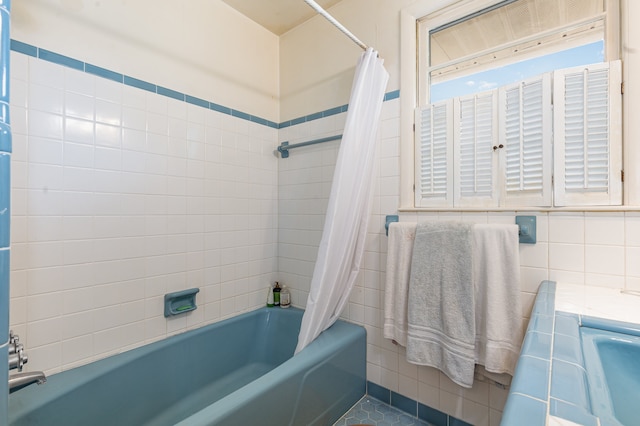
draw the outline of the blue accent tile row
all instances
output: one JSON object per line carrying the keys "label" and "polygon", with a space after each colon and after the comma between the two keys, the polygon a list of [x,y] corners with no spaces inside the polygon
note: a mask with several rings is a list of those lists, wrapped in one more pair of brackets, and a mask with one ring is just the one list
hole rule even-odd
{"label": "blue accent tile row", "polygon": [[449,424],[449,426],[474,426],[470,424],[461,420],[455,418],[451,418]]}
{"label": "blue accent tile row", "polygon": [[461,420],[428,406],[372,382],[367,381],[367,395],[404,412],[410,415],[435,426],[472,426]]}
{"label": "blue accent tile row", "polygon": [[272,121],[223,106],[167,88],[91,64],[87,63],[44,49],[15,40],[11,40],[9,48],[13,51],[44,60],[104,78],[133,87],[189,103],[270,127],[275,129],[279,129],[279,124]]}
{"label": "blue accent tile row", "polygon": [[391,404],[391,391],[383,387],[372,382],[367,381],[367,394],[387,404]]}
{"label": "blue accent tile row", "polygon": [[[80,61],[60,54],[43,49],[38,49],[33,46],[28,46],[36,49],[36,54],[30,56],[36,56],[43,60],[65,66],[77,70],[84,71],[85,65],[84,63]],[[11,46],[12,50],[14,47],[13,40]],[[23,43],[20,45],[27,46]]]}
{"label": "blue accent tile row", "polygon": [[415,417],[417,416],[417,403],[416,401],[398,393],[391,391],[391,405]]}
{"label": "blue accent tile row", "polygon": [[179,92],[166,88],[159,86],[157,86],[157,93],[161,95],[181,101],[185,101],[185,95]]}
{"label": "blue accent tile row", "polygon": [[366,396],[351,409],[340,419],[335,424],[335,426],[344,426],[357,424],[359,425],[364,424],[372,426],[433,426],[396,408],[390,406],[370,396]]}
{"label": "blue accent tile row", "polygon": [[[50,51],[12,39],[9,47],[13,51],[88,73],[133,87],[155,93],[239,118],[276,129],[284,128],[342,113],[348,111],[348,105],[343,105],[278,123],[256,116],[211,102],[129,76]],[[389,101],[399,98],[400,94],[399,89],[385,94],[384,101]]]}
{"label": "blue accent tile row", "polygon": [[154,93],[156,93],[156,86],[153,84],[131,77],[125,75],[123,80],[124,84],[129,86],[134,87]]}
{"label": "blue accent tile row", "polygon": [[449,422],[449,417],[447,414],[423,404],[419,403],[418,406],[418,417],[422,420],[426,421],[431,424],[435,426],[448,426]]}
{"label": "blue accent tile row", "polygon": [[400,94],[400,90],[396,90],[391,92],[386,93],[384,97],[384,101],[387,101],[399,98]]}
{"label": "blue accent tile row", "polygon": [[12,39],[10,42],[10,49],[19,53],[34,57],[38,57],[38,49],[34,46]]}
{"label": "blue accent tile row", "polygon": [[[84,71],[91,74],[107,79],[120,83],[123,83],[124,75],[101,67],[86,63],[85,62],[85,67]],[[161,94],[160,92],[157,93]]]}
{"label": "blue accent tile row", "polygon": [[209,102],[199,98],[188,95],[186,95],[185,101],[188,103],[199,106],[205,108],[209,108],[210,103]]}
{"label": "blue accent tile row", "polygon": [[331,108],[324,111],[314,113],[304,116],[299,117],[286,121],[280,123],[278,128],[284,128],[311,121],[318,119],[327,117],[345,112],[348,110],[348,105],[341,105],[343,106],[335,107]]}

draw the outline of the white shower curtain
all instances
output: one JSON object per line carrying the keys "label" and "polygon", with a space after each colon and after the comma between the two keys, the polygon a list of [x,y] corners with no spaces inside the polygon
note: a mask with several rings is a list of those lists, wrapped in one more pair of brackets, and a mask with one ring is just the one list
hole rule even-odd
{"label": "white shower curtain", "polygon": [[373,188],[373,170],[376,147],[376,136],[388,74],[383,65],[383,61],[377,57],[377,52],[370,48],[362,54],[356,68],[345,126],[335,169],[325,222],[306,307],[295,353],[299,352],[337,320],[349,298],[350,293],[359,271],[364,251],[364,246],[370,214]]}

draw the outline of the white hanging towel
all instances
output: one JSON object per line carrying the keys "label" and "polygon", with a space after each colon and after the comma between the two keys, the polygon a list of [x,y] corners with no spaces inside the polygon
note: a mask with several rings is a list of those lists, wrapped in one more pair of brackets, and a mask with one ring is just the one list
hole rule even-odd
{"label": "white hanging towel", "polygon": [[520,275],[518,225],[478,224],[473,228],[473,268],[475,299],[476,349],[475,358],[477,364],[481,364],[488,372],[513,374],[520,351],[523,338]]}
{"label": "white hanging towel", "polygon": [[389,225],[384,303],[384,315],[383,336],[396,342],[402,346],[406,346],[407,334],[407,310],[411,265],[416,227],[415,223],[396,222]]}
{"label": "white hanging towel", "polygon": [[472,277],[472,224],[445,222],[418,223],[414,243],[408,301],[407,361],[415,364],[431,366],[439,369],[458,385],[469,388],[473,384],[475,360],[475,330],[474,295]]}

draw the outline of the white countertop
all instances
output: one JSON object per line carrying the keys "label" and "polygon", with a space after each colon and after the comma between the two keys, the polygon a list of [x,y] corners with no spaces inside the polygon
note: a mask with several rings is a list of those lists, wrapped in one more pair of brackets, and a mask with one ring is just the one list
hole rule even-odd
{"label": "white countertop", "polygon": [[621,289],[580,285],[556,282],[555,305],[555,310],[589,316],[631,323],[640,323],[640,293],[623,293]]}

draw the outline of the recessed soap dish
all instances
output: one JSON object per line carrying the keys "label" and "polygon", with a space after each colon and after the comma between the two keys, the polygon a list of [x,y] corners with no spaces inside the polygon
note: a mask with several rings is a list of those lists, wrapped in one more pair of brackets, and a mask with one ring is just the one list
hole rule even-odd
{"label": "recessed soap dish", "polygon": [[164,316],[167,317],[181,314],[195,310],[197,307],[195,301],[195,296],[199,291],[199,287],[166,294],[164,295]]}

